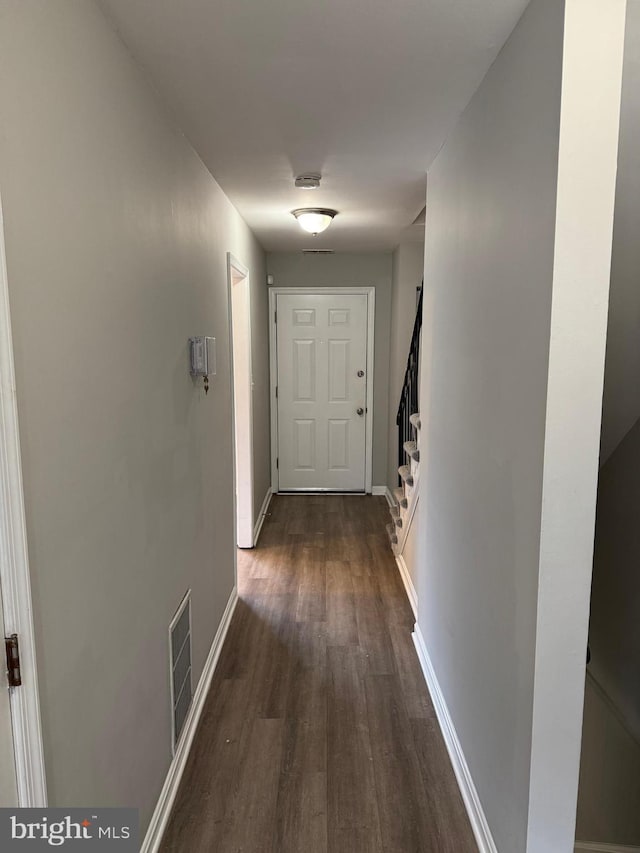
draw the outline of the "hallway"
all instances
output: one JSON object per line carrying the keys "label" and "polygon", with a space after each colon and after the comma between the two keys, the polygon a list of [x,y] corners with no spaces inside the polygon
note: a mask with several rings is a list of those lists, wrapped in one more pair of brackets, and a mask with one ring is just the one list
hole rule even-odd
{"label": "hallway", "polygon": [[381,496],[274,496],[257,549],[238,552],[239,599],[162,846],[163,853],[240,853],[378,853],[473,853],[477,849],[412,643],[413,616],[386,538],[387,503]]}

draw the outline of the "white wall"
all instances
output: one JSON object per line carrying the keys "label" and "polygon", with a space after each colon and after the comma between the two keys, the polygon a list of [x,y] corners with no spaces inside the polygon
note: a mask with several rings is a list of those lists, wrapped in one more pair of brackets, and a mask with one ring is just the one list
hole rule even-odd
{"label": "white wall", "polygon": [[[561,118],[548,385],[536,638],[536,657],[528,850],[534,853],[570,846],[574,837],[586,655],[589,600],[592,567],[607,314],[619,134],[626,0],[566,0]],[[593,173],[588,184],[583,178],[590,169]]]}
{"label": "white wall", "polygon": [[421,462],[421,543],[424,563],[419,578],[419,623],[500,853],[521,853],[526,849],[540,518],[560,106],[563,5],[533,1],[428,174],[422,405],[424,411]]}
{"label": "white wall", "polygon": [[[624,4],[607,0],[533,0],[429,172],[421,404],[424,434],[421,457],[419,625],[499,853],[547,853],[572,849],[594,506],[616,146]],[[597,177],[586,167],[598,160]]]}
{"label": "white wall", "polygon": [[301,253],[272,252],[267,254],[267,271],[274,276],[274,287],[336,287],[343,286],[358,287],[375,286],[375,326],[373,446],[373,485],[385,485],[387,477],[388,412],[391,404],[389,397],[389,369],[392,272],[392,253],[338,253],[331,255],[305,255]]}
{"label": "white wall", "polygon": [[624,65],[618,175],[614,224],[614,230],[602,424],[601,461],[605,462],[626,434],[640,417],[640,289],[638,282],[640,275],[640,127],[640,0],[628,0],[627,23]]}
{"label": "white wall", "polygon": [[[264,255],[251,233],[177,129],[173,128],[124,48],[92,1],[3,0],[0,10],[0,185],[4,208],[28,530],[50,805],[126,805],[139,807],[144,830],[170,763],[167,627],[187,587],[193,590],[193,676],[196,683],[234,583],[230,371],[226,263],[227,250],[248,266],[255,286],[254,319],[267,330]],[[187,337],[207,333],[217,338],[218,371],[208,395],[187,374]],[[257,448],[268,445],[267,349],[265,332],[255,343]],[[268,451],[262,450],[264,469],[256,474],[258,506],[268,483]]]}
{"label": "white wall", "polygon": [[406,368],[416,311],[416,288],[422,284],[424,265],[424,242],[419,242],[401,243],[393,253],[391,324],[389,382],[389,435],[387,484],[389,488],[397,487],[398,449],[398,429],[396,425],[396,417]]}

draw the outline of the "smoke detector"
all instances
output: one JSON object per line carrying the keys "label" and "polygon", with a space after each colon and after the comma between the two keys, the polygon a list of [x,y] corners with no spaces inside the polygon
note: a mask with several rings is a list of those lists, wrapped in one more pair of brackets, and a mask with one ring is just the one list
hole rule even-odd
{"label": "smoke detector", "polygon": [[297,176],[295,180],[295,187],[303,189],[315,189],[319,188],[321,176],[315,173],[308,173]]}

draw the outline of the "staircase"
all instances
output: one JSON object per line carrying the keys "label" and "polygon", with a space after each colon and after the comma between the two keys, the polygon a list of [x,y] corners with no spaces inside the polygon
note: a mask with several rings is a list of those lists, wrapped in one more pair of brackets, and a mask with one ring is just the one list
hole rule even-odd
{"label": "staircase", "polygon": [[402,546],[414,513],[417,497],[417,487],[419,476],[420,446],[420,434],[421,422],[419,413],[411,413],[409,420],[412,437],[403,442],[402,450],[404,458],[398,470],[400,485],[394,489],[391,496],[389,509],[392,521],[387,525],[387,531],[393,552],[397,555],[402,553]]}
{"label": "staircase", "polygon": [[397,557],[402,555],[403,546],[415,511],[420,458],[420,435],[421,423],[418,404],[420,347],[422,322],[423,288],[420,286],[416,314],[410,344],[408,357],[396,420],[398,431],[398,464],[399,485],[393,491],[390,501],[391,522],[387,526],[391,547]]}
{"label": "staircase", "polygon": [[419,386],[420,345],[422,321],[423,289],[420,286],[416,313],[405,374],[396,419],[398,430],[398,486],[387,494],[391,519],[386,528],[391,546],[410,604],[417,619],[418,598],[416,589],[417,571],[417,517],[416,510],[419,499],[418,485],[421,449],[420,445],[421,423],[418,392]]}

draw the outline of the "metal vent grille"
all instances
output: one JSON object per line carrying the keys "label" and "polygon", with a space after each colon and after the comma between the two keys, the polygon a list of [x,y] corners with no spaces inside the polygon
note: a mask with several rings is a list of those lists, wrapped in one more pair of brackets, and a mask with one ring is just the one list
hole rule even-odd
{"label": "metal vent grille", "polygon": [[336,252],[331,249],[310,249],[308,250],[303,250],[303,255],[324,255],[333,254]]}
{"label": "metal vent grille", "polygon": [[174,751],[180,737],[192,700],[191,653],[191,591],[188,590],[171,622],[169,629],[170,649],[170,675],[172,718],[172,744]]}

